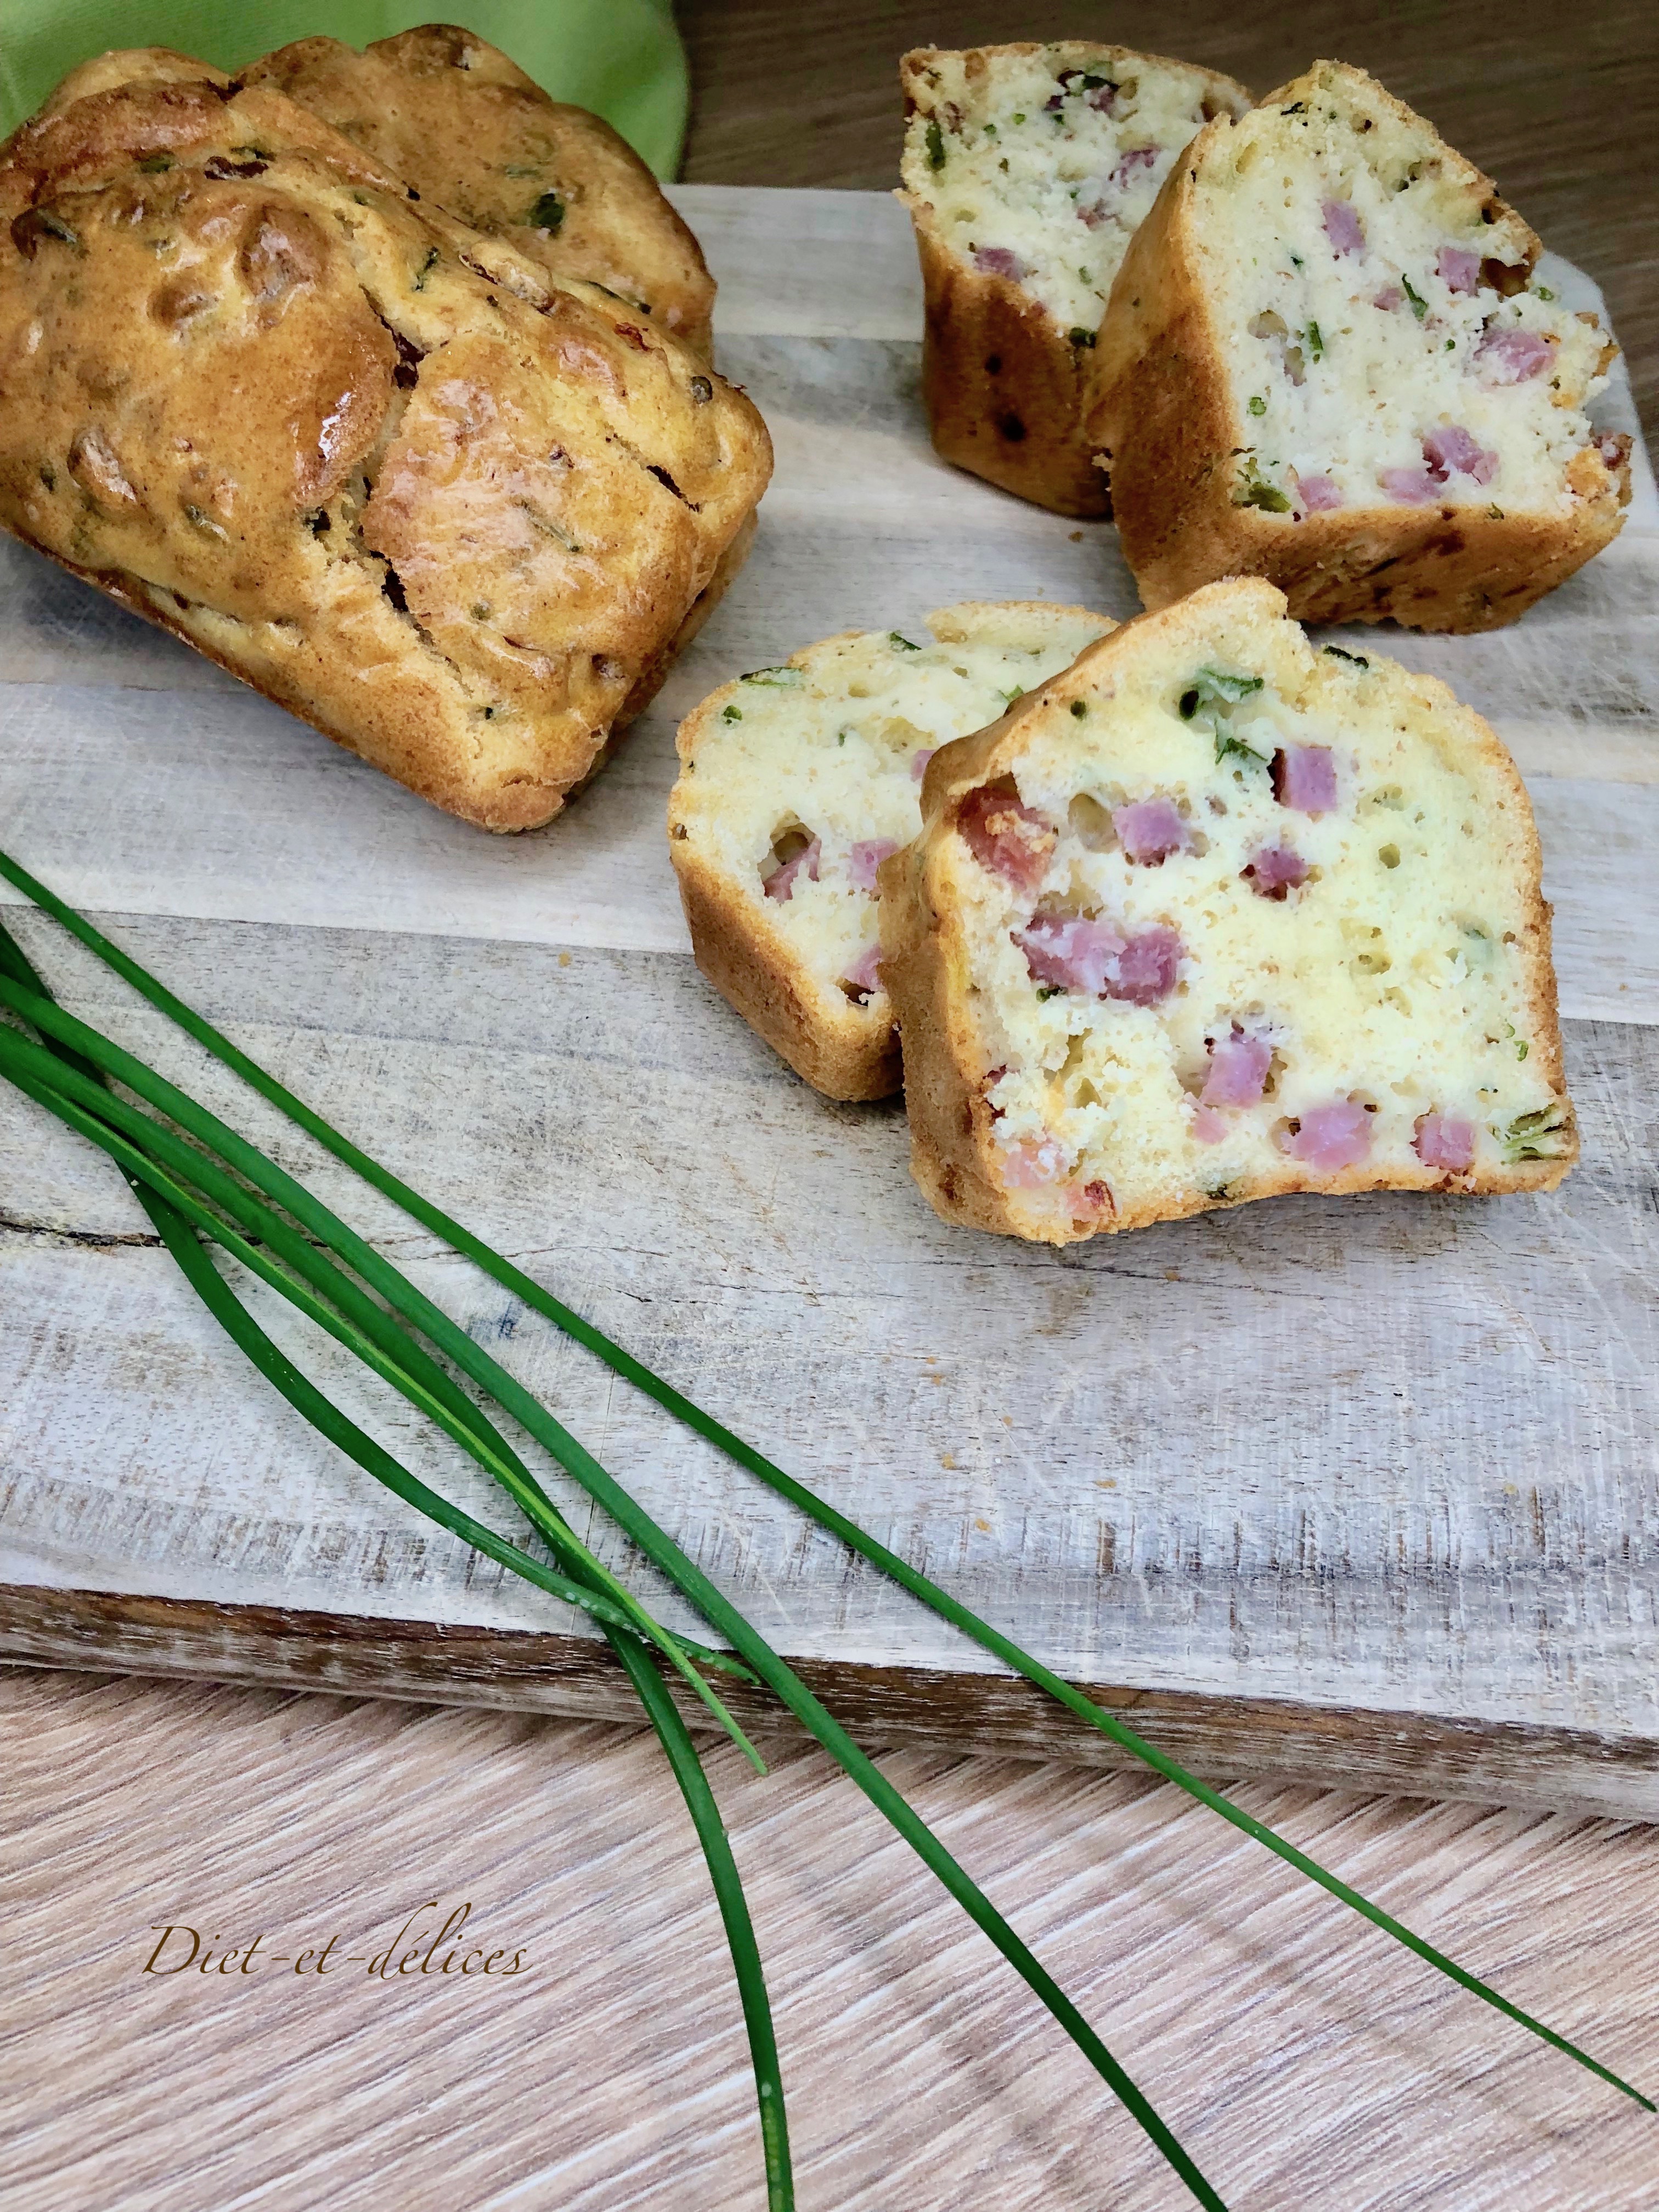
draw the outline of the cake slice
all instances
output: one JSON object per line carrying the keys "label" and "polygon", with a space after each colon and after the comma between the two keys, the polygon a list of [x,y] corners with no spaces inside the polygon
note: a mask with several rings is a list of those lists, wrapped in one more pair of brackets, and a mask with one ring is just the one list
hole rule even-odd
{"label": "cake slice", "polygon": [[1097,387],[1090,413],[1126,556],[1149,608],[1231,573],[1261,574],[1285,589],[1293,614],[1314,622],[1395,620],[1412,628],[1473,632],[1508,623],[1612,539],[1629,495],[1628,440],[1596,434],[1585,412],[1616,351],[1594,315],[1571,313],[1534,275],[1540,241],[1483,175],[1366,75],[1322,62],[1246,116],[1208,125],[1170,178],[1119,270],[1095,357]]}
{"label": "cake slice", "polygon": [[915,224],[927,301],[923,383],[935,447],[944,458],[1021,496],[1067,515],[1105,514],[1109,499],[1085,429],[1085,391],[1096,334],[1123,252],[1177,155],[1209,117],[1243,113],[1250,96],[1230,77],[1115,46],[1073,40],[908,53],[900,66],[908,119],[902,164],[904,199]]}
{"label": "cake slice", "polygon": [[1313,647],[1267,583],[1237,579],[1118,629],[982,732],[939,752],[925,777],[923,834],[880,869],[883,970],[902,1033],[915,1175],[945,1219],[1055,1244],[1290,1191],[1348,1192],[1385,1188],[1486,1193],[1553,1188],[1575,1158],[1535,830],[1520,776],[1492,730],[1439,683],[1380,657]]}
{"label": "cake slice", "polygon": [[1061,669],[1113,625],[1078,608],[1029,604],[961,604],[927,617],[928,641],[893,632],[842,634],[722,687],[689,715],[678,733],[681,769],[668,808],[670,846],[698,966],[734,1007],[809,1083],[836,1099],[876,1098],[898,1090],[902,1074],[890,1003],[877,971],[876,867],[918,833],[921,775],[935,748],[1001,715],[1010,701]]}

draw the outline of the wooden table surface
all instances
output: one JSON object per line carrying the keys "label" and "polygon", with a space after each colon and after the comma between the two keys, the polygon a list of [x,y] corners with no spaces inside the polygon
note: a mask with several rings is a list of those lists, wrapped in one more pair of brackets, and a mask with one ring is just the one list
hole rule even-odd
{"label": "wooden table surface", "polygon": [[[611,1727],[15,1669],[0,1674],[0,2199],[24,2212],[739,2212],[764,2202],[741,2033],[715,1913],[678,1800],[650,1740]],[[1453,1990],[1168,1788],[1116,1775],[904,1752],[884,1764],[1087,2009],[1237,2212],[1651,2212],[1659,2206],[1659,2124]],[[885,6],[878,0],[700,0],[682,9],[698,94],[686,176],[702,181],[869,186],[890,181],[897,136],[893,62],[906,44],[1087,32],[1214,63],[1263,91],[1318,53],[1361,62],[1427,112],[1607,294],[1653,439],[1659,381],[1659,12],[1646,0],[1593,7],[1316,4],[1291,9]],[[805,2212],[1151,2212],[1188,2201],[1101,2086],[890,1832],[815,1753],[786,1756],[763,1781],[723,1751],[710,1759],[769,1966]],[[1627,1824],[1251,1786],[1242,1799],[1426,1934],[1651,2091],[1659,2081],[1659,1832]],[[491,1978],[372,1979],[366,1966],[413,1914],[428,1936],[465,1903],[472,1936],[504,1953]],[[169,1923],[222,1949],[263,1939],[251,1973],[143,1972]],[[323,1973],[295,1974],[293,1960],[334,1939]]]}

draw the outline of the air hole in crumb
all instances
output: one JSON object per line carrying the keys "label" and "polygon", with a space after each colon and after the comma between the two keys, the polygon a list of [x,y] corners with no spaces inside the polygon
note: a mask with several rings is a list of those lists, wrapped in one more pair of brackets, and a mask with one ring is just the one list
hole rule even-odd
{"label": "air hole in crumb", "polygon": [[395,569],[388,562],[382,578],[382,589],[386,597],[400,614],[407,615],[409,611],[405,590]]}
{"label": "air hole in crumb", "polygon": [[1115,847],[1117,840],[1110,812],[1098,799],[1087,793],[1079,793],[1070,802],[1067,817],[1068,828],[1087,850],[1103,853]]}

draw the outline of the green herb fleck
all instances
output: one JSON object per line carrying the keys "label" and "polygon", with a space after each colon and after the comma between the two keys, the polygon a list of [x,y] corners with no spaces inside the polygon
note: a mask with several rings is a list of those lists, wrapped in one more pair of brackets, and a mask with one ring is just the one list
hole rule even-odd
{"label": "green herb fleck", "polygon": [[1534,289],[1536,296],[1546,302],[1553,302],[1555,296],[1553,291],[1542,285],[1537,285]]}
{"label": "green herb fleck", "polygon": [[1233,505],[1239,507],[1251,507],[1272,513],[1290,512],[1291,501],[1284,492],[1261,477],[1256,460],[1253,454],[1246,462],[1239,486],[1233,494]]}
{"label": "green herb fleck", "polygon": [[1570,1125],[1565,1101],[1557,1099],[1544,1107],[1517,1117],[1499,1134],[1507,1164],[1559,1157],[1565,1146],[1563,1140]]}
{"label": "green herb fleck", "polygon": [[1253,416],[1260,417],[1266,415],[1267,408],[1267,401],[1263,395],[1253,395],[1249,401],[1249,410]]}
{"label": "green herb fleck", "polygon": [[1016,112],[1012,117],[1012,122],[1016,125],[1023,125],[1026,120],[1025,113]]}
{"label": "green herb fleck", "polygon": [[1420,322],[1425,319],[1427,305],[1426,301],[1416,291],[1408,276],[1402,272],[1401,283],[1414,316]]}
{"label": "green herb fleck", "polygon": [[1317,322],[1310,319],[1303,335],[1312,358],[1316,362],[1322,359],[1325,350],[1325,346]]}
{"label": "green herb fleck", "polygon": [[1010,707],[1025,695],[1023,687],[1016,686],[1000,694]]}
{"label": "green herb fleck", "polygon": [[1088,711],[1087,702],[1080,698],[1072,702],[1070,710],[1073,717],[1080,720],[1085,718]]}
{"label": "green herb fleck", "polygon": [[997,127],[994,122],[988,121],[983,126],[984,135],[994,137],[998,135]]}
{"label": "green herb fleck", "polygon": [[747,672],[739,678],[742,683],[775,688],[800,688],[805,683],[804,673],[799,667],[784,665]]}
{"label": "green herb fleck", "polygon": [[1365,657],[1331,644],[1322,648],[1324,653],[1347,661],[1361,668],[1369,669],[1370,664]]}
{"label": "green herb fleck", "polygon": [[1448,338],[1444,343],[1444,350],[1450,352],[1455,350],[1456,342],[1455,338]]}
{"label": "green herb fleck", "polygon": [[168,154],[156,153],[144,157],[138,161],[137,167],[142,173],[155,174],[164,173],[173,167],[173,159]]}
{"label": "green herb fleck", "polygon": [[1494,504],[1488,507],[1487,512],[1489,518],[1500,520],[1504,519],[1504,510]]}
{"label": "green herb fleck", "polygon": [[526,219],[528,225],[550,235],[556,234],[561,228],[565,216],[565,203],[558,191],[548,191],[540,195],[533,204]]}
{"label": "green herb fleck", "polygon": [[1204,1188],[1204,1196],[1212,1200],[1220,1200],[1226,1197],[1229,1188],[1228,1182],[1223,1182]]}
{"label": "green herb fleck", "polygon": [[929,167],[935,172],[942,170],[945,162],[945,151],[941,125],[937,118],[930,118],[926,133],[926,147]]}
{"label": "green herb fleck", "polygon": [[1063,994],[1064,986],[1048,984],[1038,987],[1036,995],[1039,1000],[1044,1002],[1054,996]]}
{"label": "green herb fleck", "polygon": [[921,647],[894,629],[888,634],[890,641],[896,649],[914,652],[921,651]]}
{"label": "green herb fleck", "polygon": [[1522,1039],[1516,1042],[1516,1057],[1518,1061],[1523,1061],[1527,1059],[1529,1049],[1528,1041]]}
{"label": "green herb fleck", "polygon": [[440,250],[435,246],[429,248],[419,270],[412,279],[412,289],[416,292],[423,292],[428,275],[441,258]]}
{"label": "green herb fleck", "polygon": [[1081,349],[1093,349],[1097,343],[1097,333],[1081,326],[1075,326],[1070,330],[1068,335],[1070,343],[1075,347]]}
{"label": "green herb fleck", "polygon": [[1304,265],[1304,258],[1291,252],[1289,258],[1295,267],[1299,269]]}
{"label": "green herb fleck", "polygon": [[1269,765],[1267,756],[1259,753],[1235,737],[1218,730],[1215,734],[1215,764],[1219,765],[1231,755],[1246,762],[1262,766]]}
{"label": "green herb fleck", "polygon": [[743,718],[741,711],[735,704],[729,703],[723,708],[722,718],[726,722],[732,723],[741,721]]}

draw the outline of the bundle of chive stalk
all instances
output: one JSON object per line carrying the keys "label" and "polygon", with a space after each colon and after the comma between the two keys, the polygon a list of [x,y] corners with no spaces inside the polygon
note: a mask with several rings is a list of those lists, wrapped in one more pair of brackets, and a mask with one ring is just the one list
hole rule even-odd
{"label": "bundle of chive stalk", "polygon": [[[763,1966],[733,1857],[693,1739],[664,1679],[666,1665],[759,1768],[760,1759],[707,1677],[721,1673],[767,1686],[849,1775],[1000,1951],[1145,2130],[1200,2204],[1220,2209],[1224,2201],[1074,2005],[898,1791],[738,1611],[552,1414],[374,1248],[267,1156],[152,1068],[62,1009],[8,930],[0,927],[0,1074],[113,1158],[191,1287],[252,1364],[319,1432],[401,1498],[501,1565],[599,1620],[664,1747],[704,1852],[732,1954],[756,2078],[769,2212],[787,2212],[794,2202],[783,2094]],[[352,1144],[12,860],[0,853],[0,875],[72,934],[179,1028],[402,1210],[994,1656],[1466,1989],[1645,2107],[1656,2106],[1606,2067],[1498,1993],[1152,1746],[878,1542]],[[492,1531],[418,1480],[315,1388],[256,1322],[209,1254],[216,1244],[353,1353],[470,1455],[511,1497],[558,1566]],[[456,1370],[574,1480],[684,1595],[729,1649],[708,1648],[665,1629],[576,1536],[529,1466],[451,1370]]]}

